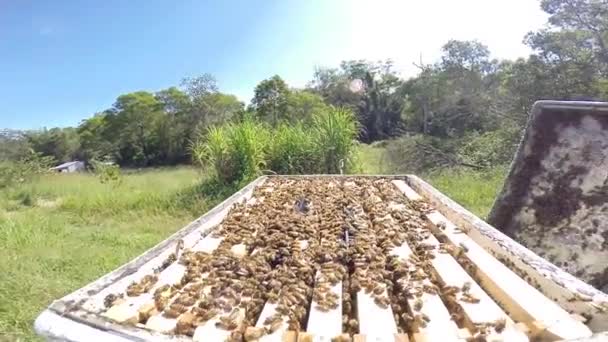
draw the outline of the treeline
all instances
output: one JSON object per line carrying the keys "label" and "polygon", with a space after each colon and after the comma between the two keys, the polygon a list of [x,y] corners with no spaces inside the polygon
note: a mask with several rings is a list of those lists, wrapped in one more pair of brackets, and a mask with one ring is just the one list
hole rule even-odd
{"label": "treeline", "polygon": [[[256,86],[253,99],[248,107],[234,96],[220,91],[213,75],[185,79],[181,85],[153,93],[143,91],[120,95],[112,107],[96,114],[76,127],[47,129],[36,131],[0,134],[0,159],[14,159],[31,150],[54,158],[58,162],[73,160],[110,160],[125,166],[146,166],[185,163],[191,161],[191,147],[201,136],[204,140],[210,126],[253,119],[273,127],[286,123],[308,125],[316,114],[329,112],[331,107],[350,109],[359,123],[358,139],[366,143],[397,137],[414,135],[415,148],[394,149],[404,154],[431,152],[430,163],[450,156],[453,151],[464,151],[471,165],[483,164],[490,159],[510,158],[509,150],[523,126],[534,101],[541,99],[580,100],[604,100],[608,98],[608,4],[603,0],[541,0],[541,8],[550,15],[547,27],[526,35],[523,41],[535,51],[531,56],[513,61],[491,59],[489,49],[479,42],[451,40],[443,46],[440,60],[431,63],[421,60],[415,63],[420,73],[411,79],[401,79],[391,62],[345,61],[337,68],[317,68],[307,86],[302,89],[292,88],[278,75],[262,81]],[[489,156],[479,151],[495,145]]]}

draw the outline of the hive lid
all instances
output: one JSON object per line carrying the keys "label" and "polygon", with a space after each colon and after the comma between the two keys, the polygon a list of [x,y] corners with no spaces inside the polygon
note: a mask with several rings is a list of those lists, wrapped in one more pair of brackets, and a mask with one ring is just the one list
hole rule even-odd
{"label": "hive lid", "polygon": [[608,268],[605,263],[598,263],[598,260],[608,260],[608,228],[603,224],[608,218],[608,103],[600,102],[538,101],[534,105],[527,127],[501,192],[497,198],[489,215],[488,222],[545,258],[603,291],[608,291]]}

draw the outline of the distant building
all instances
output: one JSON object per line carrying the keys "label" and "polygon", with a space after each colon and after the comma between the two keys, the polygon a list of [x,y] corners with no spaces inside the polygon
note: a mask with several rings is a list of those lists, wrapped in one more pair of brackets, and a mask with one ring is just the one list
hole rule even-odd
{"label": "distant building", "polygon": [[49,170],[64,173],[69,173],[83,171],[85,170],[85,163],[81,161],[70,161],[72,162],[67,162],[52,168]]}

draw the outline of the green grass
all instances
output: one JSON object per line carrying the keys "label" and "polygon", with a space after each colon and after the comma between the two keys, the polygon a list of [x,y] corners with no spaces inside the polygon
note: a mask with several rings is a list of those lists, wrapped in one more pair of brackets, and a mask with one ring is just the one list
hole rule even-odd
{"label": "green grass", "polygon": [[482,171],[474,171],[460,168],[436,172],[420,176],[425,180],[431,184],[437,189],[482,219],[486,218],[498,193],[502,187],[503,182],[507,171],[506,167],[499,167]]}
{"label": "green grass", "polygon": [[211,204],[196,196],[200,175],[196,170],[188,168],[158,170],[125,174],[121,185],[101,184],[95,176],[89,174],[49,175],[19,188],[0,192],[0,304],[0,341],[5,337],[11,340],[34,340],[35,336],[32,328],[33,320],[51,301],[65,295],[123,264],[148,249],[204,212]]}
{"label": "green grass", "polygon": [[[507,171],[507,167],[497,167],[480,171],[475,171],[469,168],[456,168],[436,171],[418,175],[437,189],[475,214],[480,218],[485,219],[490,210],[498,192],[501,188]],[[391,169],[385,149],[382,144],[378,144],[372,145],[368,145],[362,144],[359,148],[359,157],[364,174],[389,174],[400,173]]]}

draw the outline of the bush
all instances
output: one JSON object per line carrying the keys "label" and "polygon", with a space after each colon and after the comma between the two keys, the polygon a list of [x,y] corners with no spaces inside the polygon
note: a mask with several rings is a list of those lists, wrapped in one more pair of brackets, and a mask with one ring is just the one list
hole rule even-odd
{"label": "bush", "polygon": [[355,151],[357,143],[355,139],[359,132],[358,122],[353,112],[350,110],[342,108],[334,108],[324,112],[318,113],[313,116],[313,135],[316,141],[315,142],[317,154],[320,159],[320,173],[336,174],[356,168],[356,156]]}
{"label": "bush", "polygon": [[251,179],[258,175],[265,163],[265,149],[268,143],[269,132],[267,127],[250,119],[237,123],[230,123],[220,126],[211,127],[207,130],[206,135],[200,136],[192,149],[195,160],[204,168],[212,168],[215,176],[224,183],[233,183],[245,179]]}
{"label": "bush", "polygon": [[315,149],[315,138],[310,131],[306,129],[300,123],[293,126],[282,124],[273,132],[272,141],[269,145],[267,156],[268,161],[267,166],[270,170],[279,174],[306,174],[318,172],[319,159]]}
{"label": "bush", "polygon": [[484,134],[472,133],[465,137],[466,141],[460,148],[458,153],[463,161],[484,167],[488,167],[507,164],[512,160],[521,136],[521,130],[516,127],[510,127],[508,126],[497,130],[483,133]]}
{"label": "bush", "polygon": [[355,116],[348,110],[333,108],[324,112],[315,114],[310,127],[299,124],[293,125],[283,124],[273,128],[249,118],[237,123],[230,123],[208,129],[205,135],[200,136],[197,142],[192,146],[193,158],[204,168],[211,168],[215,177],[223,184],[233,184],[255,178],[266,168],[275,173],[288,174],[338,173],[356,168],[355,151],[358,128]]}
{"label": "bush", "polygon": [[16,186],[30,181],[41,174],[49,172],[49,170],[54,161],[53,157],[44,156],[31,150],[30,150],[28,154],[19,161],[8,161],[0,162],[0,189],[7,187]]}
{"label": "bush", "polygon": [[420,173],[445,167],[453,166],[455,162],[452,157],[454,154],[454,146],[447,140],[429,136],[419,135],[414,135],[391,140],[387,143],[386,153],[390,170],[396,173]]}
{"label": "bush", "polygon": [[119,165],[109,162],[103,162],[95,160],[91,160],[91,165],[94,172],[98,177],[102,184],[111,184],[114,186],[119,186],[122,182],[122,178]]}

